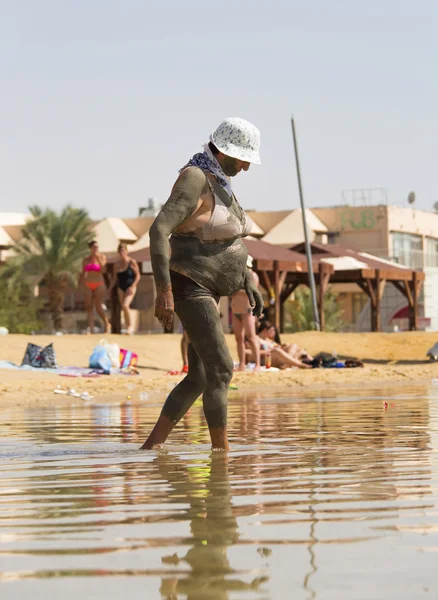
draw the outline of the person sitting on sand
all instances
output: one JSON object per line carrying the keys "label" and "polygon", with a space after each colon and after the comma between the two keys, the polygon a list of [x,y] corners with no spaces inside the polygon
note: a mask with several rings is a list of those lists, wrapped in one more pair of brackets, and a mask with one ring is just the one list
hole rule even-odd
{"label": "person sitting on sand", "polygon": [[[249,302],[246,292],[243,289],[236,292],[231,299],[232,321],[233,332],[235,336],[239,361],[238,371],[244,371],[246,367],[246,352],[245,347],[248,346],[254,358],[255,366],[256,371],[260,370],[260,345],[256,333],[256,320]],[[259,284],[259,280],[258,276],[252,269],[252,258],[248,257],[247,267],[250,271],[255,287],[258,288]]]}
{"label": "person sitting on sand", "polygon": [[[296,367],[305,369],[312,368],[310,364],[306,364],[302,361],[306,359],[312,360],[307,353],[294,344],[290,345],[285,344],[281,346],[275,342],[275,327],[268,321],[264,321],[259,328],[258,338],[261,348],[260,353],[263,360],[268,352],[271,356],[271,366],[283,369],[290,367]],[[252,359],[251,353],[249,358]]]}
{"label": "person sitting on sand", "polygon": [[307,362],[313,360],[313,358],[307,351],[296,344],[290,344],[282,343],[278,332],[274,325],[270,321],[266,320],[259,325],[258,334],[259,337],[265,340],[269,340],[279,346],[294,358]]}

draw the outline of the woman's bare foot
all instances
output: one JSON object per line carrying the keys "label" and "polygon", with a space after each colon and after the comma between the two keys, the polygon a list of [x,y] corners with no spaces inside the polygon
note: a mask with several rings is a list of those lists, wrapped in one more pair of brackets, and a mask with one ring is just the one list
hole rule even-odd
{"label": "woman's bare foot", "polygon": [[151,433],[140,449],[143,450],[149,450],[159,448],[161,448],[170,433],[175,426],[175,422],[170,419],[167,416],[161,415],[158,420]]}
{"label": "woman's bare foot", "polygon": [[246,365],[244,364],[240,364],[239,366],[235,368],[235,371],[239,371],[242,372],[246,370]]}
{"label": "woman's bare foot", "polygon": [[227,437],[227,430],[222,428],[211,428],[209,429],[212,445],[212,449],[216,451],[220,450],[221,451],[229,451],[229,445]]}

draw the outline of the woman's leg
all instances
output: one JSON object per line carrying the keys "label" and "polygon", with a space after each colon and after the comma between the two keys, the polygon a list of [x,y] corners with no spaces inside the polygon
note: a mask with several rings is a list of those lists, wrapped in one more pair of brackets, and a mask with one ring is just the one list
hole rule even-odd
{"label": "woman's leg", "polygon": [[188,357],[189,370],[187,375],[171,392],[167,398],[161,414],[154,428],[148,438],[140,449],[152,449],[159,446],[164,443],[172,430],[179,420],[183,417],[203,391],[206,383],[204,368],[202,363],[189,342],[187,351]]}
{"label": "woman's leg", "polygon": [[239,370],[244,371],[246,367],[245,339],[245,335],[244,326],[242,320],[234,314],[232,316],[232,323],[233,331],[235,336],[239,361]]}
{"label": "woman's leg", "polygon": [[132,333],[131,324],[130,306],[134,298],[135,293],[128,294],[119,288],[118,289],[119,302],[123,312],[124,318],[124,324],[126,329],[128,333]]}
{"label": "woman's leg", "polygon": [[226,428],[227,418],[227,397],[229,384],[233,373],[233,362],[224,337],[217,304],[211,297],[198,297],[183,300],[177,303],[176,311],[190,340],[189,351],[189,371],[186,377],[168,396],[159,419],[152,433],[142,448],[149,449],[155,445],[163,443],[174,426],[188,410],[199,395],[203,392],[203,405],[213,447],[220,449],[228,449]]}
{"label": "woman's leg", "polygon": [[227,400],[228,390],[233,374],[233,361],[226,342],[222,327],[218,305],[212,297],[198,297],[181,302],[178,308],[178,315],[189,337],[194,350],[202,362],[204,367],[206,380],[203,396],[203,407],[210,433],[213,448],[228,450],[227,431]]}
{"label": "woman's leg", "polygon": [[243,321],[243,325],[244,331],[254,359],[256,366],[256,370],[260,370],[260,344],[257,338],[255,325],[256,319],[252,313],[246,312],[242,317]]}
{"label": "woman's leg", "polygon": [[298,359],[294,358],[283,350],[281,347],[274,347],[271,351],[272,362],[272,366],[279,368],[293,367],[306,368],[311,368],[310,366],[303,363]]}
{"label": "woman's leg", "polygon": [[88,328],[90,333],[93,333],[94,329],[94,306],[93,291],[91,290],[85,285],[84,288],[84,300],[88,323]]}
{"label": "woman's leg", "polygon": [[187,335],[185,331],[183,330],[180,347],[181,349],[181,353],[183,365],[183,369],[182,369],[184,372],[184,369],[188,369],[189,360],[188,359],[188,350],[189,340]]}
{"label": "woman's leg", "polygon": [[94,304],[97,312],[104,324],[104,332],[108,333],[110,328],[108,319],[106,315],[102,305],[107,292],[106,286],[103,284],[98,287],[94,292]]}

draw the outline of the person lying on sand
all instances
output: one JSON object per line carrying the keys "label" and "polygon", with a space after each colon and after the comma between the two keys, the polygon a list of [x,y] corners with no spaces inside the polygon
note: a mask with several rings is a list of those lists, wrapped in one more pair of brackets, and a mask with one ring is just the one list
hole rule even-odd
{"label": "person lying on sand", "polygon": [[267,352],[271,354],[272,366],[282,369],[294,366],[300,368],[311,368],[311,366],[302,361],[311,361],[312,357],[308,354],[306,350],[302,349],[296,344],[283,344],[279,345],[275,340],[276,336],[276,331],[274,325],[269,321],[263,321],[259,328],[258,336],[261,346],[261,354],[264,358]]}

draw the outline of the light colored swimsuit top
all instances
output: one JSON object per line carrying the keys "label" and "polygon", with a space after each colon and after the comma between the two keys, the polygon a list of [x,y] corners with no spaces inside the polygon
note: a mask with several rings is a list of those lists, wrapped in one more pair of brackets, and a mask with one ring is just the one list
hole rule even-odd
{"label": "light colored swimsuit top", "polygon": [[[215,191],[211,181],[207,178],[208,183],[214,199],[214,206],[209,220],[201,227],[188,234],[181,235],[193,235],[206,242],[218,242],[231,240],[244,237],[250,234],[253,227],[253,222],[251,218],[244,213],[243,209],[238,205],[241,211],[241,219],[234,214],[221,199]],[[234,201],[238,204],[236,200],[234,196]]]}

